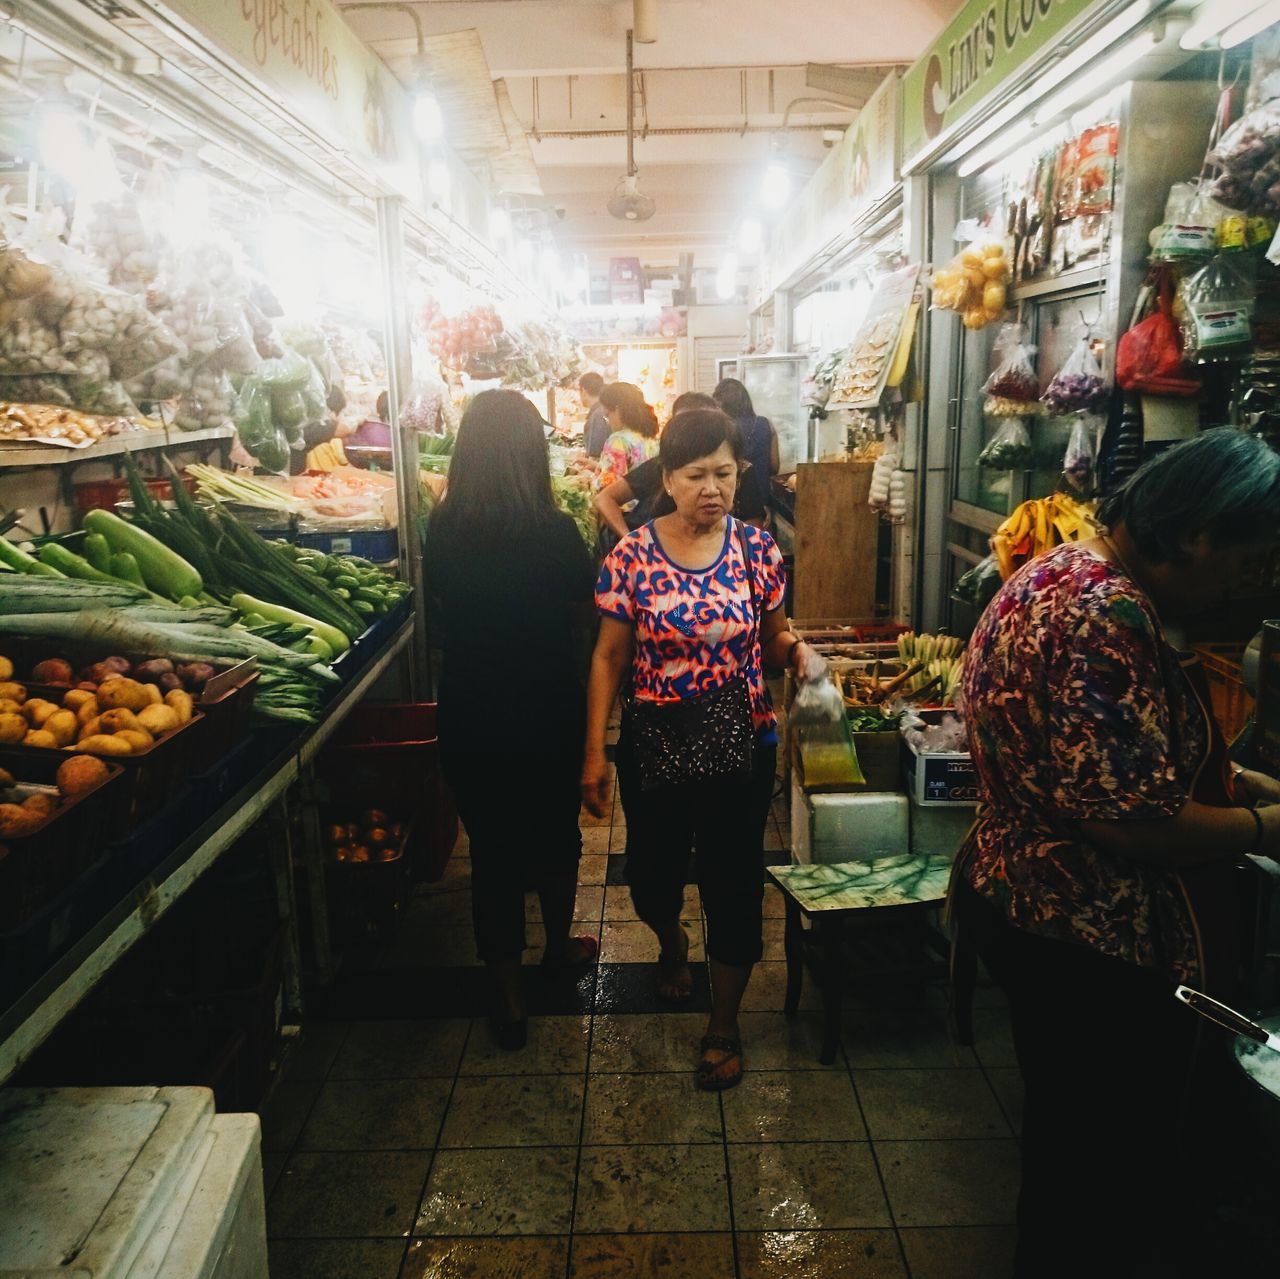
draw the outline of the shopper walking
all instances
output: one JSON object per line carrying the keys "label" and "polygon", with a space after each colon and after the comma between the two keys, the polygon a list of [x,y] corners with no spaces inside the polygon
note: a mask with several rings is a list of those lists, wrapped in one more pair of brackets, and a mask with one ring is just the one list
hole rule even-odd
{"label": "shopper walking", "polygon": [[604,386],[600,398],[611,433],[607,439],[600,455],[600,469],[597,481],[597,490],[602,489],[657,453],[659,426],[655,413],[645,400],[639,388],[633,384],[621,382]]}
{"label": "shopper walking", "polygon": [[780,471],[780,456],[778,436],[775,428],[767,418],[757,415],[751,397],[744,384],[739,379],[725,378],[718,383],[713,393],[714,398],[725,413],[736,421],[742,434],[744,458],[751,465],[743,480],[744,487],[753,491],[751,497],[752,505],[767,509],[770,493],[770,479]]}
{"label": "shopper walking", "polygon": [[600,402],[600,397],[605,385],[603,377],[598,372],[588,371],[579,378],[578,386],[581,403],[588,413],[584,429],[584,448],[590,457],[598,459],[611,432],[604,407]]}
{"label": "shopper walking", "polygon": [[444,653],[439,696],[439,733],[444,767],[471,843],[473,917],[477,949],[494,980],[494,1034],[504,1048],[522,1048],[526,1035],[521,959],[525,946],[524,890],[530,877],[538,886],[547,941],[541,964],[553,969],[589,964],[599,951],[596,938],[570,936],[581,844],[578,822],[585,705],[585,647],[574,627],[588,624],[595,565],[572,519],[558,510],[553,496],[543,422],[529,401],[515,391],[497,390],[480,393],[466,411],[459,430],[445,497],[431,518],[426,551],[427,578]]}
{"label": "shopper walking", "polygon": [[[1225,748],[1191,666],[1166,638],[1162,623],[1218,609],[1275,540],[1280,522],[1280,458],[1263,442],[1229,428],[1204,433],[1147,463],[1101,507],[1106,535],[1043,555],[1011,578],[984,613],[967,651],[964,683],[971,747],[984,799],[975,833],[957,860],[953,888],[962,939],[973,939],[991,975],[1008,993],[1014,1041],[1026,1088],[1016,1270],[1018,1278],[1211,1274],[1188,1260],[1189,1229],[1206,1217],[1193,1173],[1203,1160],[1180,1160],[1189,1074],[1201,1022],[1172,996],[1178,982],[1219,990],[1236,975],[1240,922],[1230,898],[1242,854],[1280,851],[1280,806],[1253,812],[1242,805],[1280,798],[1280,783],[1253,772],[1227,772]],[[1215,935],[1215,913],[1228,923]]]}
{"label": "shopper walking", "polygon": [[659,993],[674,1002],[690,998],[689,938],[679,921],[691,853],[708,929],[712,1009],[697,1071],[698,1086],[714,1091],[740,1082],[744,1061],[737,1013],[753,967],[762,953],[763,836],[775,780],[777,723],[764,678],[765,663],[801,668],[807,648],[790,630],[783,608],[785,581],[780,552],[769,535],[731,516],[743,454],[737,424],[717,410],[679,413],[664,431],[660,454],[664,487],[675,509],[625,536],[602,567],[595,595],[602,622],[592,665],[582,786],[586,807],[602,815],[609,796],[604,732],[623,680],[629,683],[616,766],[627,823],[627,876],[636,912],[659,938]]}

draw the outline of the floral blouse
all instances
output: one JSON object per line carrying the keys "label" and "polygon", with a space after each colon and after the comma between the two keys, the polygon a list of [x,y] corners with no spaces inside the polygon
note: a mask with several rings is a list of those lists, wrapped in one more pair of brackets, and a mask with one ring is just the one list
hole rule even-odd
{"label": "floral blouse", "polygon": [[970,744],[983,798],[974,856],[964,871],[973,887],[1005,912],[1016,927],[1051,939],[1081,943],[1112,957],[1185,979],[1198,975],[1192,920],[1174,875],[1110,855],[1087,844],[1075,823],[1088,820],[1148,820],[1175,816],[1188,801],[1209,745],[1208,721],[1148,600],[1125,574],[1074,543],[1032,561],[1006,583],[984,614],[966,652],[964,691]]}
{"label": "floral blouse", "polygon": [[600,467],[598,475],[598,488],[602,490],[619,479],[624,479],[630,470],[657,455],[660,442],[655,438],[647,438],[632,430],[628,429],[615,432],[609,436],[600,455]]}

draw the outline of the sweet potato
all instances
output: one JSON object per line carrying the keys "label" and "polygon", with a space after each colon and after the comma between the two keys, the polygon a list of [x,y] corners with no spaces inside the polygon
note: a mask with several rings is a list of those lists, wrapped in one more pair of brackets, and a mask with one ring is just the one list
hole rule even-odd
{"label": "sweet potato", "polygon": [[87,755],[75,755],[63,762],[57,770],[56,783],[63,794],[69,797],[77,795],[89,790],[108,777],[108,768],[98,757]]}
{"label": "sweet potato", "polygon": [[32,670],[31,677],[32,682],[54,685],[68,686],[73,682],[74,672],[71,664],[64,659],[58,658],[51,658],[38,663]]}

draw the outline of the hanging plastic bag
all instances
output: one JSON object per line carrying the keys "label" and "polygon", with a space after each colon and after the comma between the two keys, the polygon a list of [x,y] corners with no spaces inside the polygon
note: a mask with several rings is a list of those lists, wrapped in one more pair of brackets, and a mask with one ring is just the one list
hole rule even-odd
{"label": "hanging plastic bag", "polygon": [[1197,395],[1200,389],[1199,382],[1188,378],[1184,366],[1182,333],[1172,316],[1172,284],[1168,276],[1162,274],[1158,290],[1157,309],[1122,335],[1117,346],[1116,383],[1124,390],[1183,397]]}
{"label": "hanging plastic bag", "polygon": [[979,466],[998,471],[1023,470],[1030,468],[1033,458],[1031,440],[1023,420],[1015,416],[1002,419],[999,428],[979,455],[977,461]]}
{"label": "hanging plastic bag", "polygon": [[1211,195],[1209,187],[1198,182],[1185,182],[1172,185],[1166,205],[1163,223],[1152,232],[1150,239],[1154,259],[1162,261],[1174,261],[1191,257],[1207,257],[1213,254],[1224,209]]}
{"label": "hanging plastic bag", "polygon": [[1075,413],[1101,412],[1106,406],[1109,393],[1100,365],[1087,333],[1074,347],[1046,389],[1042,402],[1048,414],[1055,417],[1065,417]]}
{"label": "hanging plastic bag", "polygon": [[1094,431],[1084,416],[1076,418],[1069,438],[1064,460],[1063,473],[1068,483],[1080,493],[1090,493],[1095,486],[1096,451],[1094,441]]}
{"label": "hanging plastic bag", "polygon": [[195,371],[189,388],[178,401],[174,416],[174,424],[184,430],[196,430],[222,426],[232,419],[235,395],[228,375],[207,368],[203,368]]}
{"label": "hanging plastic bag", "polygon": [[1280,101],[1272,100],[1249,112],[1224,133],[1211,154],[1211,158],[1225,170],[1212,187],[1214,196],[1230,207],[1253,213],[1280,213]]}
{"label": "hanging plastic bag", "polygon": [[1185,314],[1183,326],[1185,356],[1199,364],[1243,358],[1252,351],[1252,316],[1256,291],[1254,284],[1243,276],[1230,258],[1220,255],[1182,283],[1180,290]]}
{"label": "hanging plastic bag", "polygon": [[826,660],[810,648],[806,653],[798,688],[790,709],[788,723],[796,737],[806,786],[857,785],[865,783],[850,730],[843,696],[832,679]]}
{"label": "hanging plastic bag", "polygon": [[998,591],[1003,582],[997,557],[993,554],[988,556],[964,574],[956,583],[954,590],[955,595],[980,610],[985,608]]}
{"label": "hanging plastic bag", "polygon": [[997,337],[994,349],[996,366],[981,389],[987,399],[983,411],[991,417],[1023,417],[1036,415],[1044,411],[1039,403],[1040,387],[1034,364],[1035,348],[1027,339],[1025,327],[1017,322],[1004,325]]}
{"label": "hanging plastic bag", "polygon": [[[956,311],[962,315],[965,327],[974,330],[981,329],[1000,319],[1007,306],[1007,286],[1010,276],[1009,264],[1004,243],[989,236],[984,237],[977,227],[973,227],[971,242],[946,265],[935,272],[931,281],[934,308]],[[964,228],[957,228],[957,240],[969,233]]]}

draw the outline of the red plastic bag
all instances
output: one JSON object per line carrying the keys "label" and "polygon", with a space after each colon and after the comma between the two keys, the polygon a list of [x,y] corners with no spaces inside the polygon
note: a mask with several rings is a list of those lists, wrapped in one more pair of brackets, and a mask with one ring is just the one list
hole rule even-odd
{"label": "red plastic bag", "polygon": [[1182,333],[1172,314],[1172,294],[1167,278],[1161,285],[1157,310],[1134,326],[1119,339],[1116,358],[1116,381],[1122,389],[1163,395],[1192,396],[1200,391],[1199,383],[1186,377],[1184,371]]}

